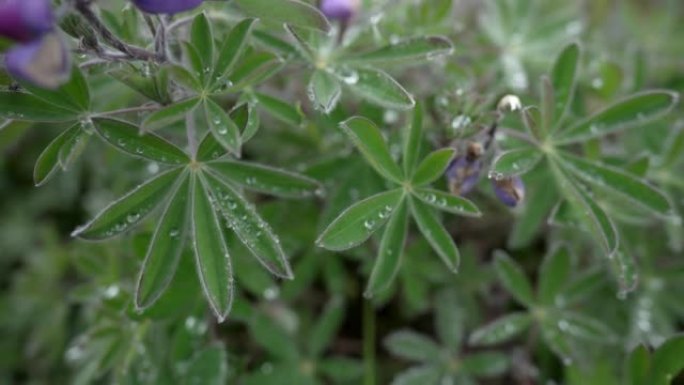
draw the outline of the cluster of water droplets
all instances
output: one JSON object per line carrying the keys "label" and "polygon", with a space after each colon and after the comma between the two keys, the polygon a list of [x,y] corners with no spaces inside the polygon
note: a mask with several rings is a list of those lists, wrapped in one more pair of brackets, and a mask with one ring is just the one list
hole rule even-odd
{"label": "cluster of water droplets", "polygon": [[386,205],[376,212],[375,216],[372,216],[365,219],[363,223],[364,228],[369,232],[374,230],[378,226],[385,222],[390,216],[394,210],[393,206]]}

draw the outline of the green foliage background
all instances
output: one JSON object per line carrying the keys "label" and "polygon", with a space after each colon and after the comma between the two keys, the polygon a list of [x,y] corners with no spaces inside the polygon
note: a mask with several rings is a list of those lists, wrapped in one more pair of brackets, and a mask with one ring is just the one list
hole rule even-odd
{"label": "green foliage background", "polygon": [[[89,46],[103,44],[74,12],[62,22],[77,65],[69,85],[51,93],[1,76],[0,118],[0,384],[528,384],[609,385],[684,384],[677,375],[684,365],[684,280],[682,211],[684,207],[684,112],[676,94],[684,89],[684,4],[680,1],[403,0],[367,1],[342,38],[319,31],[331,26],[311,7],[287,0],[214,2],[165,22],[175,26],[168,44],[174,63],[98,60]],[[496,121],[499,127],[477,190],[465,198],[449,194],[443,170],[469,140],[478,139]],[[141,15],[130,4],[100,1],[97,10],[103,22],[125,42],[153,49],[152,38]],[[496,200],[487,176],[523,175],[527,197],[513,210]],[[497,110],[497,101],[509,93],[522,99],[523,111]],[[131,190],[152,180],[146,194],[119,200]],[[188,142],[187,125],[197,128]]]}

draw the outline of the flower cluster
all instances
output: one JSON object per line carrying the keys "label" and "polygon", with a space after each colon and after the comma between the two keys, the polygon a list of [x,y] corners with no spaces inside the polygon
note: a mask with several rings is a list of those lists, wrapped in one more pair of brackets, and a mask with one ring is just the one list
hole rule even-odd
{"label": "flower cluster", "polygon": [[69,56],[63,42],[55,30],[55,19],[49,0],[1,0],[0,5],[0,36],[13,40],[17,43],[5,53],[5,65],[8,73],[17,79],[26,81],[45,88],[55,88],[68,78],[70,65]]}

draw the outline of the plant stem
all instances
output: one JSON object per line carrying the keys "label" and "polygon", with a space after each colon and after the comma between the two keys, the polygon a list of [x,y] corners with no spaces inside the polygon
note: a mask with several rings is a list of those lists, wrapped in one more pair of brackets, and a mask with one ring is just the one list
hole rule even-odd
{"label": "plant stem", "polygon": [[364,385],[375,385],[376,381],[375,358],[375,338],[376,340],[375,310],[370,300],[364,300],[363,311],[363,350],[364,372]]}
{"label": "plant stem", "polygon": [[115,36],[100,20],[90,7],[92,0],[75,0],[75,8],[88,22],[103,40],[112,47],[125,54],[130,58],[145,61],[163,61],[157,54],[138,47],[126,44]]}

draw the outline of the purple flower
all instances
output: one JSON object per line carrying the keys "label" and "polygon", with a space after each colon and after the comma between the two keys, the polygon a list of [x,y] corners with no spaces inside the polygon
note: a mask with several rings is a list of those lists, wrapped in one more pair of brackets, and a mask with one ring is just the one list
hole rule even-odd
{"label": "purple flower", "polygon": [[321,0],[320,8],[323,14],[329,19],[334,20],[347,21],[357,13],[360,7],[360,0]]}
{"label": "purple flower", "polygon": [[37,38],[52,30],[54,25],[54,17],[52,11],[50,0],[0,0],[0,35],[21,42],[27,42]]}
{"label": "purple flower", "polygon": [[197,7],[202,4],[203,0],[132,0],[136,6],[145,12],[155,14],[171,14],[183,12]]}
{"label": "purple flower", "polygon": [[462,196],[466,195],[474,189],[478,182],[482,167],[482,163],[480,159],[467,156],[461,156],[453,159],[447,168],[446,173],[449,189],[453,194]]}
{"label": "purple flower", "polygon": [[518,176],[513,176],[511,177],[506,177],[499,179],[492,179],[494,191],[499,200],[509,207],[515,207],[524,199],[525,193],[525,188],[522,179]]}
{"label": "purple flower", "polygon": [[41,39],[28,43],[15,46],[6,53],[5,59],[5,63],[8,73],[15,78],[27,81],[40,87],[49,88],[56,88],[61,84],[68,79],[70,72],[69,54],[60,37],[56,34],[47,34]]}

